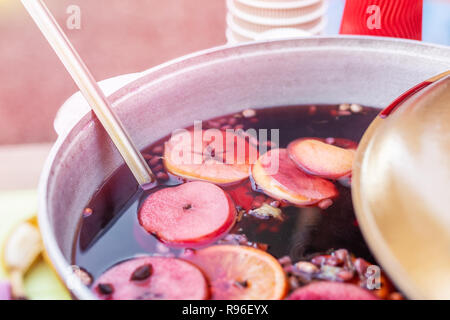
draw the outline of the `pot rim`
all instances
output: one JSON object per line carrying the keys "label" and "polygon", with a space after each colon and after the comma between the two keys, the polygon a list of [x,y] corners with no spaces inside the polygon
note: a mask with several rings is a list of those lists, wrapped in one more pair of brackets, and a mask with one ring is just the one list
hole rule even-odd
{"label": "pot rim", "polygon": [[[264,54],[271,52],[293,50],[322,50],[331,48],[345,50],[353,49],[367,51],[400,52],[411,55],[422,55],[431,58],[427,55],[410,49],[420,47],[424,49],[431,49],[437,52],[435,60],[439,56],[445,59],[447,51],[450,59],[450,48],[447,46],[425,43],[413,40],[398,39],[383,37],[353,36],[315,36],[252,42],[241,44],[219,46],[189,54],[169,61],[151,68],[143,72],[140,78],[128,84],[109,96],[113,106],[117,105],[131,95],[137,94],[150,83],[156,80],[162,80],[166,76],[178,71],[193,68],[200,65],[209,64],[221,59]],[[77,298],[86,299],[95,299],[93,293],[76,278],[74,277],[71,265],[65,258],[58,244],[52,229],[51,223],[47,213],[48,181],[51,174],[52,168],[59,151],[66,139],[78,126],[74,126],[71,130],[66,131],[58,137],[51,149],[43,167],[38,186],[38,219],[45,248],[55,269],[65,284]],[[90,116],[89,112],[79,120],[78,124]]]}

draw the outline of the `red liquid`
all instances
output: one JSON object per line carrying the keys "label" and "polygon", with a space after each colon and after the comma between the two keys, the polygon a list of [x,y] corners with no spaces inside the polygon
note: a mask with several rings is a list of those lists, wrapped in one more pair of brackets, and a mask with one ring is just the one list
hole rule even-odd
{"label": "red liquid", "polygon": [[[86,207],[92,209],[92,214],[83,217],[73,252],[73,263],[87,270],[95,279],[114,264],[141,254],[181,255],[186,249],[175,249],[166,247],[139,225],[137,217],[138,208],[150,193],[162,188],[181,184],[182,180],[169,175],[169,180],[164,181],[166,173],[162,165],[162,161],[156,159],[154,154],[161,154],[165,138],[152,144],[143,152],[154,156],[147,156],[154,172],[159,178],[160,185],[156,189],[145,192],[139,191],[134,179],[126,167],[122,167],[112,176],[104,184]],[[245,213],[228,234],[243,234],[255,246],[268,247],[267,251],[278,258],[289,255],[294,262],[332,249],[345,248],[357,256],[375,262],[363,239],[354,215],[349,188],[336,183],[340,195],[330,207],[324,210],[317,207],[299,208],[287,205],[282,205],[284,221],[271,218],[266,220]],[[233,126],[243,126],[245,130],[249,128],[260,129],[280,129],[280,147],[284,148],[292,141],[300,137],[345,138],[358,142],[371,121],[377,116],[379,110],[368,107],[357,113],[340,113],[337,105],[312,107],[308,106],[298,106],[269,108],[257,110],[256,118],[236,118],[232,115],[219,118],[204,123],[203,129],[208,122],[210,127],[218,127],[229,126],[229,119],[234,118],[231,122]],[[258,190],[252,190],[249,179],[238,184],[223,188],[230,194],[237,205],[245,209],[252,209],[265,202],[269,203],[275,201]]]}

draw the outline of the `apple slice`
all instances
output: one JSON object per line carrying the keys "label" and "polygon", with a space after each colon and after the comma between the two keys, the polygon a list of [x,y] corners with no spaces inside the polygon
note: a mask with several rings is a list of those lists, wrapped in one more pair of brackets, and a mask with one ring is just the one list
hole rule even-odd
{"label": "apple slice", "polygon": [[290,143],[288,147],[289,156],[301,169],[310,174],[329,179],[338,179],[351,173],[355,154],[355,149],[346,149],[330,144],[324,142],[319,139],[313,138],[300,138]]}
{"label": "apple slice", "polygon": [[230,184],[248,178],[250,165],[257,159],[258,155],[257,149],[248,142],[246,138],[229,131],[222,131],[215,129],[207,129],[209,130],[183,131],[172,136],[170,140],[165,143],[164,154],[164,165],[169,172],[177,176],[190,180],[200,180],[209,181],[218,184]]}
{"label": "apple slice", "polygon": [[92,290],[97,297],[104,300],[203,300],[208,298],[209,292],[206,280],[202,273],[197,267],[190,263],[176,258],[150,257],[139,257],[118,264],[107,271],[93,284]]}
{"label": "apple slice", "polygon": [[229,231],[235,222],[236,214],[236,209],[230,197],[219,187],[211,183],[200,181],[189,182],[175,187],[162,189],[152,194],[147,198],[139,211],[139,221],[146,231],[153,234],[163,242],[173,246],[197,246],[206,244],[215,241]]}
{"label": "apple slice", "polygon": [[333,183],[324,179],[314,176],[308,174],[299,169],[289,157],[286,149],[272,149],[260,157],[252,167],[252,177],[257,186],[263,190],[268,195],[276,199],[287,201],[296,206],[306,206],[315,204],[327,199],[331,199],[337,196],[338,192]]}
{"label": "apple slice", "polygon": [[367,290],[352,284],[343,283],[327,281],[321,281],[319,282],[313,282],[294,291],[288,298],[288,300],[379,300],[376,296]]}

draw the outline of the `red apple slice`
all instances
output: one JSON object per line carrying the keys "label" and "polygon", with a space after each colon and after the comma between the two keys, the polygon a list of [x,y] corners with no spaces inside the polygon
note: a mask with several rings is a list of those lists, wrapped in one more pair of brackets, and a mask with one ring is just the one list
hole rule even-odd
{"label": "red apple slice", "polygon": [[201,271],[191,263],[175,258],[151,257],[140,257],[120,263],[107,271],[95,282],[92,288],[95,295],[101,299],[108,300],[188,300],[203,300],[208,298],[209,292],[206,280]]}
{"label": "red apple slice", "polygon": [[351,173],[355,154],[355,149],[346,149],[330,144],[324,142],[319,139],[311,138],[301,138],[290,143],[288,147],[289,156],[301,169],[310,174],[329,179],[338,179]]}
{"label": "red apple slice", "polygon": [[352,284],[343,283],[327,281],[320,281],[311,283],[294,291],[288,298],[288,300],[379,300],[376,296],[367,290]]}
{"label": "red apple slice", "polygon": [[279,200],[284,200],[298,206],[305,206],[315,204],[323,200],[330,199],[336,197],[338,192],[333,183],[324,179],[310,175],[299,169],[289,157],[286,149],[272,149],[259,158],[252,168],[252,177],[257,186],[263,190],[268,195]]}
{"label": "red apple slice", "polygon": [[176,187],[162,189],[152,194],[147,198],[139,211],[139,222],[148,232],[153,234],[163,242],[171,245],[180,246],[195,246],[207,244],[217,239],[225,234],[233,226],[236,215],[236,211],[231,199],[221,188],[211,183],[199,181],[195,181],[186,183]]}
{"label": "red apple slice", "polygon": [[218,184],[229,184],[246,179],[249,175],[249,169],[251,164],[257,159],[258,155],[257,149],[253,146],[243,137],[228,131],[222,131],[215,129],[207,129],[209,130],[187,131],[183,131],[172,136],[170,140],[165,143],[164,156],[164,164],[167,170],[173,174],[189,180],[200,180],[209,181]]}

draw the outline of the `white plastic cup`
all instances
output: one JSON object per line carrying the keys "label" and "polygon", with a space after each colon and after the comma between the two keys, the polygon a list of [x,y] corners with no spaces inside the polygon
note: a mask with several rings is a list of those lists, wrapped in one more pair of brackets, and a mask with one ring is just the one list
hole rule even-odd
{"label": "white plastic cup", "polygon": [[251,6],[258,8],[273,9],[292,9],[306,7],[317,3],[323,0],[235,0],[241,3],[246,5]]}
{"label": "white plastic cup", "polygon": [[[227,15],[227,26],[230,31],[232,31],[232,35],[238,35],[239,38],[246,40],[260,40],[265,38],[264,34],[270,36],[270,39],[275,39],[277,34],[279,38],[293,37],[296,36],[308,36],[319,33],[323,29],[321,20],[314,27],[307,30],[301,28],[289,27],[267,27],[259,32],[245,28],[235,23],[233,15]],[[235,41],[236,36],[233,36]]]}
{"label": "white plastic cup", "polygon": [[263,40],[284,39],[293,38],[303,36],[311,36],[311,34],[310,33],[299,29],[291,28],[275,28],[259,34],[255,40]]}
{"label": "white plastic cup", "polygon": [[246,37],[228,28],[227,27],[226,33],[226,37],[229,44],[235,44],[245,42],[250,42],[255,40],[256,39],[248,38]]}
{"label": "white plastic cup", "polygon": [[[243,29],[253,32],[258,33],[262,33],[270,30],[275,28],[279,28],[280,26],[268,25],[257,24],[247,21],[235,16],[228,14],[227,17],[227,24],[230,26],[236,26]],[[298,24],[282,26],[284,28],[291,28],[300,29],[308,32],[315,33],[315,30],[320,27],[325,19],[323,16],[308,22]]]}
{"label": "white plastic cup", "polygon": [[[234,16],[246,21],[256,24],[275,26],[282,27],[310,22],[325,15],[326,9],[326,3],[322,0],[313,2],[313,3],[306,6],[287,9],[278,9],[257,7],[242,3],[241,0],[227,0],[228,11]],[[266,2],[260,0],[257,2]],[[251,0],[243,0],[247,1]]]}

